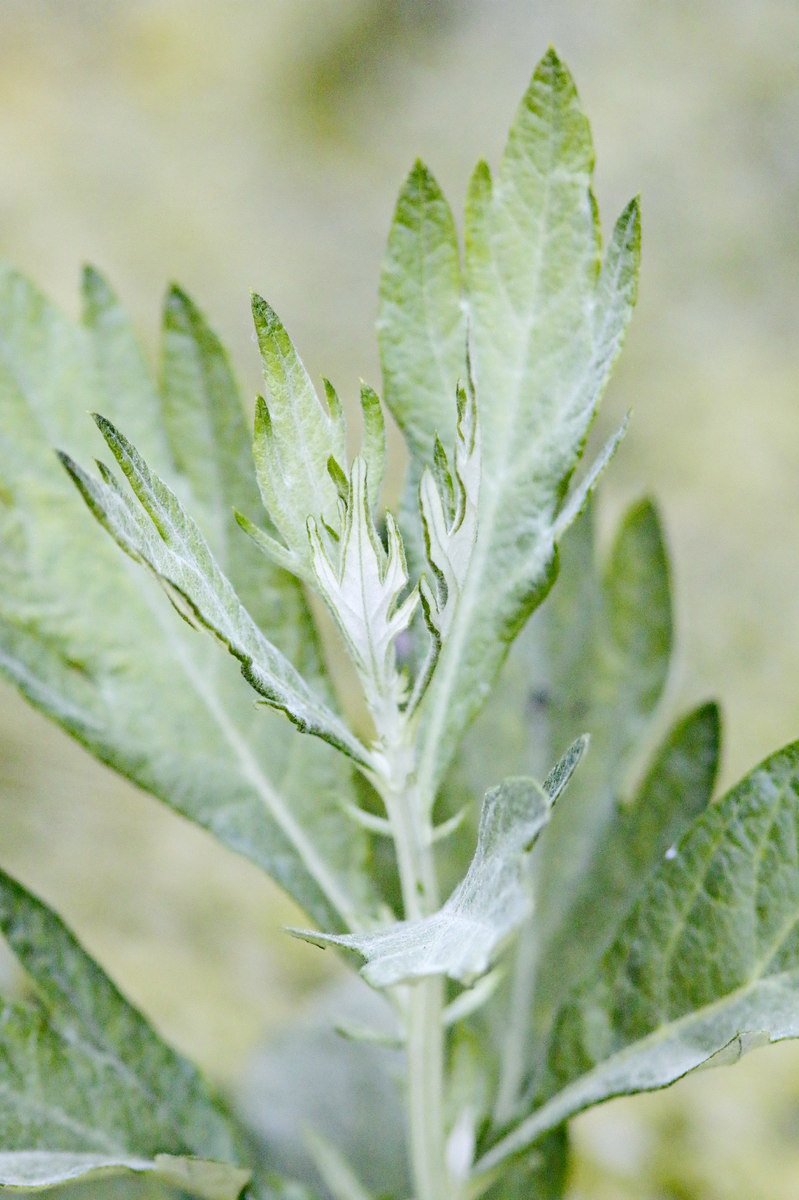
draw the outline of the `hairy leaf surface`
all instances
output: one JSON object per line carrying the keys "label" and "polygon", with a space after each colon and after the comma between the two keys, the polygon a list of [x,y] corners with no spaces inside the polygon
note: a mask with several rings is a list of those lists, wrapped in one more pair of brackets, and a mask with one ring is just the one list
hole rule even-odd
{"label": "hairy leaf surface", "polygon": [[402,428],[416,466],[414,473],[417,483],[423,467],[432,460],[436,434],[451,448],[456,384],[465,377],[466,365],[466,324],[462,301],[462,276],[456,227],[450,207],[431,172],[418,161],[402,187],[395,211],[381,278],[378,329],[386,403]]}
{"label": "hairy leaf surface", "polygon": [[98,425],[141,505],[141,509],[128,499],[108,471],[101,467],[102,481],[94,480],[66,455],[62,460],[95,515],[130,557],[148,566],[163,584],[176,608],[189,623],[209,628],[240,662],[245,678],[269,704],[285,712],[302,731],[317,734],[357,758],[364,752],[341,720],[316,696],[293,666],[256,626],[225,576],[221,572],[197,526],[182,507],[174,494],[148,467],[135,448],[106,418],[95,416]]}
{"label": "hairy leaf surface", "polygon": [[10,877],[0,871],[0,929],[31,982],[36,1001],[4,1004],[0,1024],[0,1055],[3,1065],[0,1093],[1,1183],[42,1186],[108,1168],[152,1172],[188,1188],[208,1200],[236,1200],[249,1176],[234,1165],[239,1157],[236,1135],[195,1069],[166,1045],[95,964],[55,914]]}
{"label": "hairy leaf surface", "polygon": [[668,674],[672,640],[672,621],[668,563],[658,513],[647,500],[632,506],[623,516],[604,569],[595,564],[590,515],[575,530],[575,543],[565,551],[573,555],[548,612],[541,613],[544,626],[543,669],[538,718],[545,732],[548,756],[583,730],[591,731],[591,752],[555,817],[540,850],[538,867],[539,935],[545,941],[568,921],[569,908],[598,854],[604,832],[627,781],[633,755],[662,694]]}
{"label": "hairy leaf surface", "polygon": [[338,524],[338,490],[327,467],[331,457],[340,468],[345,464],[345,430],[342,410],[333,388],[326,389],[330,411],[323,408],[311,381],[287,332],[271,306],[259,296],[253,296],[253,314],[262,360],[267,396],[258,401],[256,409],[254,451],[257,477],[264,505],[285,544],[295,571],[302,577],[312,580],[311,555],[307,534],[307,520],[310,515],[334,529]]}
{"label": "hairy leaf surface", "polygon": [[[538,773],[578,731],[590,731],[592,746],[535,850],[536,913],[520,932],[508,981],[506,1008],[493,1031],[503,1065],[498,1114],[504,1121],[512,1115],[568,973],[568,962],[562,970],[561,955],[579,962],[582,952],[593,953],[585,938],[575,939],[578,917],[573,911],[608,848],[606,841],[618,803],[628,790],[631,763],[667,677],[671,639],[671,609],[667,562],[657,513],[648,501],[633,505],[623,517],[604,566],[596,560],[591,510],[586,511],[563,540],[558,585],[515,643],[497,686],[512,715],[501,720],[491,705],[479,718],[464,747],[464,769],[479,781],[485,758],[507,761],[515,768]],[[678,810],[683,803],[691,816],[690,797],[671,796]],[[693,745],[702,760],[706,752],[701,737]],[[701,762],[695,767],[703,779],[707,770]]]}
{"label": "hairy leaf surface", "polygon": [[195,1158],[158,1154],[151,1160],[133,1157],[42,1151],[0,1152],[0,1184],[5,1190],[28,1192],[52,1188],[76,1182],[87,1184],[96,1180],[122,1175],[151,1175],[166,1185],[180,1188],[201,1200],[238,1200],[250,1177],[250,1173],[233,1166]]}
{"label": "hairy leaf surface", "polygon": [[[169,459],[156,388],[147,385],[128,325],[111,293],[93,273],[87,287],[85,326],[73,325],[22,277],[5,268],[0,279],[0,668],[35,705],[57,721],[99,758],[213,833],[225,844],[263,866],[320,924],[347,926],[366,899],[363,835],[338,819],[352,784],[342,757],[322,743],[294,734],[282,715],[253,707],[251,692],[219,649],[175,619],[158,588],[130,563],[94,523],[51,448],[58,445],[80,462],[96,454],[96,434],[85,410],[100,407],[114,419],[137,430],[159,464]],[[324,700],[329,696],[307,610],[295,580],[258,554],[239,533],[251,560],[240,559],[216,540],[225,522],[213,519],[206,529],[212,548],[230,566],[233,583],[248,597],[260,589],[254,613],[269,620],[268,638],[302,668],[303,675]],[[180,347],[188,354],[180,378],[203,377],[195,415],[202,428],[213,419],[202,405],[233,407],[234,398],[219,399],[219,390],[230,383],[196,311],[173,299],[169,305],[171,404],[175,411]],[[236,448],[234,421],[208,472],[225,494],[199,503],[200,517],[218,503],[232,503],[238,467],[248,449],[246,439]],[[189,482],[172,465],[170,477],[191,505]],[[243,503],[253,503],[254,487],[244,484]]]}
{"label": "hairy leaf surface", "polygon": [[319,591],[328,604],[344,638],[361,681],[370,711],[378,722],[381,714],[397,711],[405,692],[405,681],[397,669],[395,647],[396,638],[407,629],[418,599],[414,591],[398,604],[408,580],[401,538],[391,515],[386,516],[387,548],[380,541],[371,516],[367,487],[368,479],[366,462],[359,456],[354,460],[349,480],[336,564],[331,563],[315,521],[309,518],[309,534],[313,557],[313,568]]}
{"label": "hairy leaf surface", "polygon": [[603,831],[575,899],[536,968],[537,981],[536,1011],[537,1029],[545,1028],[559,1000],[589,974],[612,940],[619,924],[650,876],[711,799],[718,765],[720,732],[717,706],[708,703],[686,715],[669,733],[655,755],[631,803],[615,803],[613,815]]}
{"label": "hairy leaf surface", "polygon": [[731,1061],[754,1046],[799,1035],[799,744],[795,743],[770,757],[697,819],[655,873],[591,976],[566,999],[555,1020],[532,1115],[484,1156],[477,1169],[486,1168],[526,1145],[573,1114],[613,1096],[661,1088],[705,1064]]}
{"label": "hairy leaf surface", "polygon": [[[590,185],[593,157],[589,130],[569,74],[551,51],[541,62],[518,111],[496,181],[482,164],[475,173],[467,206],[465,280],[471,363],[477,393],[482,445],[479,532],[458,609],[421,711],[422,786],[432,794],[465,728],[483,704],[511,641],[553,581],[557,518],[635,300],[639,239],[638,206],[633,202],[620,217],[605,256],[601,255],[598,219]],[[416,413],[405,422],[415,428]]]}
{"label": "hairy leaf surface", "polygon": [[439,911],[423,919],[398,923],[378,931],[339,936],[296,931],[301,936],[320,945],[331,943],[356,950],[368,961],[361,974],[375,987],[384,987],[408,980],[441,973],[469,986],[488,969],[509,936],[530,912],[532,902],[530,881],[525,868],[531,846],[550,816],[551,796],[532,779],[510,778],[485,795],[475,853],[466,876]]}

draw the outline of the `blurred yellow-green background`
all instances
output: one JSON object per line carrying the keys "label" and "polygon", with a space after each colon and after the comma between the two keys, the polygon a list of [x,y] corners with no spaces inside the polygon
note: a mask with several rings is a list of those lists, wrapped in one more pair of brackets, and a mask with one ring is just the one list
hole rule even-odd
{"label": "blurred yellow-green background", "polygon": [[[470,169],[481,154],[496,162],[513,109],[538,58],[551,41],[573,70],[594,131],[598,155],[597,192],[607,228],[631,193],[642,192],[645,260],[638,312],[605,406],[605,429],[633,407],[632,429],[604,487],[606,517],[643,491],[661,503],[674,561],[680,652],[669,699],[675,708],[712,694],[722,699],[726,719],[725,784],[799,730],[799,9],[797,0],[83,0],[0,0],[0,252],[74,313],[79,266],[89,260],[109,276],[154,348],[162,289],[175,278],[196,298],[228,343],[248,393],[257,388],[257,358],[249,326],[248,288],[262,290],[288,324],[315,379],[325,373],[352,396],[360,376],[379,383],[373,332],[379,264],[396,191],[415,155],[426,159],[459,209]],[[226,1083],[235,1080],[253,1046],[282,1021],[328,968],[326,959],[279,936],[289,909],[253,868],[110,776],[4,689],[0,693],[0,810],[3,864],[48,898],[166,1034]],[[576,1123],[580,1156],[572,1193],[588,1200],[788,1200],[799,1195],[799,1053],[780,1046],[754,1055],[733,1072],[708,1073],[663,1095],[610,1105]]]}

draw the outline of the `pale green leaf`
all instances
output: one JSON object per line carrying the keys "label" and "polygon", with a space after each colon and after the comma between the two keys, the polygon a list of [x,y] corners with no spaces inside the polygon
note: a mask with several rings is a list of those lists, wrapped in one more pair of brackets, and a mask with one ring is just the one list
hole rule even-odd
{"label": "pale green leaf", "polygon": [[458,387],[458,418],[452,468],[441,442],[437,441],[433,469],[427,468],[422,472],[419,491],[419,503],[425,540],[426,555],[436,583],[435,593],[428,592],[424,614],[435,641],[437,654],[452,624],[466,580],[478,531],[478,512],[481,466],[479,429],[474,395]]}
{"label": "pale green leaf", "polygon": [[556,591],[540,614],[544,645],[539,644],[540,700],[536,716],[546,734],[548,760],[581,730],[591,731],[591,752],[550,825],[538,853],[538,938],[544,943],[567,923],[571,904],[598,853],[603,833],[625,784],[631,761],[667,679],[672,639],[671,606],[667,557],[657,513],[650,502],[644,501],[626,511],[601,575],[595,565],[589,513],[574,529],[574,544],[564,546],[564,569]]}
{"label": "pale green leaf", "polygon": [[482,462],[478,539],[452,627],[421,709],[422,787],[432,794],[465,728],[483,704],[511,641],[550,586],[555,572],[555,541],[564,494],[579,457],[635,300],[639,239],[638,208],[634,202],[621,216],[602,260],[596,207],[590,188],[593,154],[589,130],[569,74],[551,51],[541,62],[516,117],[496,182],[482,164],[475,173],[467,207],[465,300],[469,321],[471,362],[480,415]]}
{"label": "pale green leaf", "polygon": [[530,849],[549,817],[551,798],[534,780],[523,778],[509,779],[485,794],[475,854],[465,877],[439,911],[419,920],[399,922],[385,929],[343,936],[291,931],[319,945],[334,944],[353,949],[367,960],[361,974],[376,988],[430,975],[446,975],[469,986],[489,969],[509,937],[528,915],[533,901],[527,865]]}
{"label": "pale green leaf", "polygon": [[[158,471],[167,472],[172,465],[162,415],[162,402],[157,385],[128,316],[110,285],[95,268],[85,267],[81,279],[81,322],[89,334],[98,395],[108,396],[109,403],[103,410],[124,415],[125,427],[135,444],[147,447],[149,460]],[[82,416],[87,409],[85,404],[76,416]]]}
{"label": "pale green leaf", "polygon": [[382,487],[385,469],[387,447],[385,421],[380,400],[376,392],[368,385],[362,382],[360,399],[363,421],[363,440],[361,455],[365,463],[370,504],[373,512],[377,507]]}
{"label": "pale green leaf", "polygon": [[244,608],[226,577],[222,574],[194,520],[186,514],[173,492],[151,471],[136,450],[111,423],[99,415],[94,418],[141,505],[141,509],[127,498],[104,468],[101,481],[93,480],[66,455],[63,462],[96,517],[131,557],[149,567],[166,587],[171,601],[186,620],[210,630],[240,662],[244,677],[268,703],[285,712],[301,731],[318,735],[362,762],[366,753],[341,720],[316,696],[285,656],[267,640]]}
{"label": "pale green leaf", "polygon": [[629,421],[629,414],[620,427],[606,442],[579,483],[569,495],[558,515],[554,528],[555,539],[559,541],[561,537],[584,510],[593,495],[599,480],[620,446],[626,434]]}
{"label": "pale green leaf", "polygon": [[476,1170],[489,1169],[574,1114],[611,1097],[664,1087],[704,1064],[721,1064],[762,1043],[799,1036],[799,742],[766,759],[716,804],[710,805],[663,860],[592,974],[566,999],[555,1020],[532,1114],[484,1155]]}
{"label": "pale green leaf", "polygon": [[[46,1161],[50,1154],[84,1155],[85,1170],[114,1165],[131,1168],[131,1159],[146,1160],[139,1168],[161,1172],[161,1166],[150,1161],[162,1154],[235,1163],[240,1153],[236,1133],[195,1069],[166,1045],[95,964],[55,914],[10,877],[0,871],[0,930],[26,973],[35,994],[32,1002],[4,1004],[0,1021],[0,1140],[5,1152],[24,1153],[28,1158],[5,1162],[7,1172],[27,1170],[29,1183],[44,1187],[47,1171],[59,1171],[58,1162]],[[198,1194],[214,1200],[237,1196],[246,1182],[247,1175],[220,1165],[214,1190],[210,1190],[215,1168],[197,1163]]]}
{"label": "pale green leaf", "polygon": [[450,443],[453,424],[452,401],[457,384],[466,374],[466,327],[462,301],[462,280],[457,235],[451,210],[435,179],[421,162],[416,163],[402,188],[395,211],[381,278],[378,329],[386,404],[405,435],[412,457],[412,476],[417,482],[423,467],[431,461],[436,435]]}
{"label": "pale green leaf", "polygon": [[383,547],[373,523],[369,504],[367,465],[359,455],[352,466],[335,564],[331,562],[315,521],[309,517],[308,530],[312,554],[312,565],[318,589],[328,605],[343,635],[362,684],[367,702],[381,733],[380,716],[397,712],[405,694],[405,681],[398,671],[395,653],[395,641],[407,628],[419,597],[414,590],[399,604],[399,598],[408,581],[403,549],[399,532],[390,514],[386,516],[387,548]]}
{"label": "pale green leaf", "polygon": [[615,935],[619,923],[654,870],[710,800],[718,767],[720,733],[718,709],[709,703],[693,711],[675,725],[657,751],[631,803],[617,804],[603,832],[575,899],[537,966],[538,986],[536,1000],[539,1027],[545,1026],[556,1004],[575,985],[587,977]]}
{"label": "pale green leaf", "polygon": [[514,953],[503,1014],[493,1030],[502,1066],[496,1117],[502,1122],[512,1116],[572,962],[591,952],[591,945],[573,935],[578,920],[572,909],[606,852],[606,832],[619,801],[628,790],[631,765],[666,680],[671,640],[671,620],[667,562],[656,511],[647,501],[632,507],[623,517],[605,566],[596,561],[590,508],[563,539],[558,585],[515,643],[496,689],[503,703],[489,706],[479,719],[464,747],[464,770],[479,784],[488,757],[537,774],[579,730],[591,731],[591,750],[535,850],[536,916],[522,928]]}
{"label": "pale green leaf", "polygon": [[207,531],[223,570],[231,549],[243,541],[236,535],[232,511],[235,503],[248,508],[257,504],[258,496],[253,473],[250,441],[241,398],[226,352],[197,307],[179,287],[173,286],[166,297],[163,319],[161,375],[163,402],[163,424],[176,469],[188,482],[201,510],[207,510],[209,521],[220,523],[215,536]]}
{"label": "pale green leaf", "polygon": [[310,679],[320,672],[320,655],[312,622],[299,583],[285,571],[270,570],[235,526],[234,507],[257,512],[261,503],[252,466],[252,441],[240,393],[224,348],[198,308],[180,287],[173,286],[166,296],[163,318],[160,393],[126,314],[106,282],[92,269],[85,270],[83,281],[83,322],[93,336],[92,346],[103,400],[102,411],[123,428],[132,444],[145,449],[149,466],[168,479],[201,528],[216,559],[260,627],[274,632],[281,649]]}
{"label": "pale green leaf", "polygon": [[[256,408],[254,450],[257,479],[264,505],[293,559],[296,573],[306,579],[312,577],[306,525],[309,515],[337,529],[338,517],[338,490],[328,471],[328,461],[332,457],[340,464],[345,463],[345,428],[340,406],[325,410],[286,330],[268,303],[257,295],[253,297],[253,314],[263,367],[267,397],[258,400]],[[328,402],[335,393],[328,389]]]}
{"label": "pale green leaf", "polygon": [[231,1165],[187,1157],[156,1155],[153,1160],[63,1152],[34,1151],[0,1152],[0,1186],[9,1191],[36,1191],[78,1181],[86,1183],[98,1179],[127,1174],[150,1174],[166,1184],[181,1188],[201,1200],[237,1200],[250,1179],[250,1173]]}
{"label": "pale green leaf", "polygon": [[191,510],[207,539],[220,566],[261,628],[287,631],[281,613],[297,611],[297,634],[282,649],[298,667],[314,669],[314,631],[297,581],[284,572],[268,570],[245,537],[240,537],[233,509],[257,512],[261,504],[253,470],[251,437],[242,399],[225,349],[199,309],[179,286],[171,287],[164,306],[161,367],[162,422],[176,470],[191,488]]}
{"label": "pale green leaf", "polygon": [[[157,587],[136,570],[91,519],[79,495],[52,453],[57,445],[84,462],[96,453],[96,431],[85,409],[102,407],[118,422],[131,417],[161,462],[164,451],[158,416],[133,364],[126,368],[135,395],[111,389],[113,364],[138,362],[119,310],[106,288],[94,279],[89,326],[72,324],[20,275],[0,269],[0,668],[36,706],[58,722],[102,760],[207,829],[228,846],[252,859],[276,878],[315,919],[327,927],[347,926],[369,902],[363,870],[365,839],[338,815],[352,788],[347,762],[331,748],[293,732],[281,714],[253,707],[252,694],[225,655],[174,618]],[[249,597],[259,585],[270,614],[269,638],[297,663],[320,697],[329,696],[305,607],[295,583],[256,554],[255,568],[237,569],[236,582]],[[106,366],[97,363],[100,333],[113,339],[104,349]],[[235,487],[231,466],[211,472]],[[193,364],[206,359],[187,342]],[[185,479],[175,476],[182,496],[188,492]],[[201,397],[214,391],[206,382]]]}

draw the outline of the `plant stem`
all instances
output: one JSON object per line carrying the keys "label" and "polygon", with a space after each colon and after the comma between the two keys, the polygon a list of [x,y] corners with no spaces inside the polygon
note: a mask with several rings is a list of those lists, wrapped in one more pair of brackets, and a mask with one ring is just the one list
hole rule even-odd
{"label": "plant stem", "polygon": [[[418,980],[403,989],[408,1063],[408,1112],[410,1155],[416,1200],[455,1200],[446,1160],[446,1135],[444,1123],[444,1084],[445,1062],[444,1027],[444,980],[440,975]],[[433,912],[439,903],[429,805],[424,805],[414,782],[416,756],[406,728],[400,727],[390,740],[384,739],[381,750],[385,771],[381,791],[393,832],[406,920],[417,920]]]}
{"label": "plant stem", "polygon": [[444,1060],[443,1013],[443,977],[437,976],[418,981],[408,989],[407,1025],[409,1129],[411,1158],[416,1200],[451,1200],[451,1184],[445,1158],[445,1141],[443,1099]]}

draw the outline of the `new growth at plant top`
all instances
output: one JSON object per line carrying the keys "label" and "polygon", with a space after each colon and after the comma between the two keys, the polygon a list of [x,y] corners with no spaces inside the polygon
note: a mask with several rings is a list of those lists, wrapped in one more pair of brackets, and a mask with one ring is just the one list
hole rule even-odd
{"label": "new growth at plant top", "polygon": [[[635,302],[640,238],[637,201],[624,208],[603,248],[592,184],[591,134],[569,73],[552,50],[541,61],[516,114],[498,171],[480,162],[469,185],[462,237],[433,174],[418,162],[400,191],[380,286],[381,394],[362,386],[358,453],[349,458],[344,405],[329,382],[320,397],[279,317],[261,297],[252,302],[266,390],[256,403],[253,437],[226,353],[195,304],[177,287],[165,299],[160,366],[153,373],[112,290],[93,269],[84,274],[80,320],[68,320],[20,274],[4,267],[0,281],[0,659],[7,679],[98,758],[264,869],[308,914],[301,938],[339,951],[369,1016],[326,1056],[298,1034],[274,1105],[255,1117],[218,1095],[122,995],[50,908],[9,875],[0,875],[0,928],[25,973],[26,989],[5,1000],[0,1028],[0,1184],[23,1189],[127,1177],[201,1197],[465,1200],[563,1197],[567,1185],[568,1119],[612,1097],[666,1086],[695,1069],[799,1032],[799,744],[778,751],[712,804],[721,730],[712,702],[680,715],[640,765],[668,670],[673,635],[668,567],[658,515],[648,500],[629,509],[604,560],[595,550],[590,498],[625,429],[580,468],[597,407]],[[390,512],[380,506],[386,451],[384,405],[403,434],[409,458],[405,490]],[[347,672],[329,669],[332,635],[349,655]],[[301,1094],[313,1098],[308,1111],[285,1122]]]}

